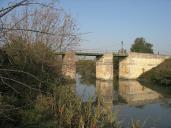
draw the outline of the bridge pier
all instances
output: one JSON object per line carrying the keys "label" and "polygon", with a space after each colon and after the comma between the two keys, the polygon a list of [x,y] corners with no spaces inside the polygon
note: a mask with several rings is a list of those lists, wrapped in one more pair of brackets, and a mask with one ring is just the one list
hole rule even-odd
{"label": "bridge pier", "polygon": [[113,73],[113,53],[109,53],[105,54],[101,56],[97,56],[96,59],[96,79],[109,80],[113,80],[113,76],[114,78]]}
{"label": "bridge pier", "polygon": [[69,52],[65,53],[62,57],[62,73],[64,77],[71,79],[75,79],[76,75],[76,54],[73,52]]}

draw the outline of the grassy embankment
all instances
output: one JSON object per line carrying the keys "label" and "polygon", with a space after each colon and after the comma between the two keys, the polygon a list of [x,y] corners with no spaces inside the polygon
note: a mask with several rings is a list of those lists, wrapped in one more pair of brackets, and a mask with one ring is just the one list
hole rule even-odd
{"label": "grassy embankment", "polygon": [[171,59],[168,59],[166,60],[158,66],[154,68],[149,71],[146,72],[139,77],[139,79],[140,81],[149,82],[159,85],[164,86],[171,86]]}

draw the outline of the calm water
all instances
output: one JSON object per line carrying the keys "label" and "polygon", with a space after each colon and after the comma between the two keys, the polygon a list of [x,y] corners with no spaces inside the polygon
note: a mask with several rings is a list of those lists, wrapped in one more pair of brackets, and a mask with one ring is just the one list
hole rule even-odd
{"label": "calm water", "polygon": [[119,121],[123,124],[124,128],[130,125],[132,119],[140,120],[142,125],[143,123],[145,128],[153,127],[158,128],[171,128],[171,88],[164,88],[158,87],[154,85],[144,85],[137,81],[133,80],[119,80],[119,81],[115,83],[113,81],[109,81],[93,80],[95,81],[91,83],[89,82],[82,82],[79,77],[77,77],[76,82],[76,93],[77,95],[82,97],[83,101],[88,101],[89,97],[93,97],[94,101],[95,100],[97,92],[103,97],[105,105],[112,111],[116,113],[117,113],[117,117]]}

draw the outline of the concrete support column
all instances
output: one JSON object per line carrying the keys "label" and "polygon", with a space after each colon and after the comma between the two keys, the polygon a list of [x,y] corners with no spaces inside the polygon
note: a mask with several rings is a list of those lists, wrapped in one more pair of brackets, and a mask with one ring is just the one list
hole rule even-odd
{"label": "concrete support column", "polygon": [[114,71],[113,66],[113,53],[107,53],[109,54],[105,54],[102,56],[97,56],[96,59],[96,77],[97,79],[108,80],[113,80],[113,69]]}
{"label": "concrete support column", "polygon": [[76,73],[76,54],[73,52],[66,52],[64,56],[63,54],[62,67],[62,73],[64,76],[65,77],[71,79],[75,79]]}

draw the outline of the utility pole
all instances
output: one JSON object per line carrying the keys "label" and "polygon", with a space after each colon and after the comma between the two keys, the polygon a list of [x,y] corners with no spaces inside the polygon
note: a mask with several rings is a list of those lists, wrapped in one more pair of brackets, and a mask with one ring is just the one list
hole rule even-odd
{"label": "utility pole", "polygon": [[121,49],[123,49],[123,41],[121,41]]}
{"label": "utility pole", "polygon": [[123,41],[121,41],[121,50],[120,48],[119,53],[123,55],[127,54],[126,48],[125,50],[123,46]]}

